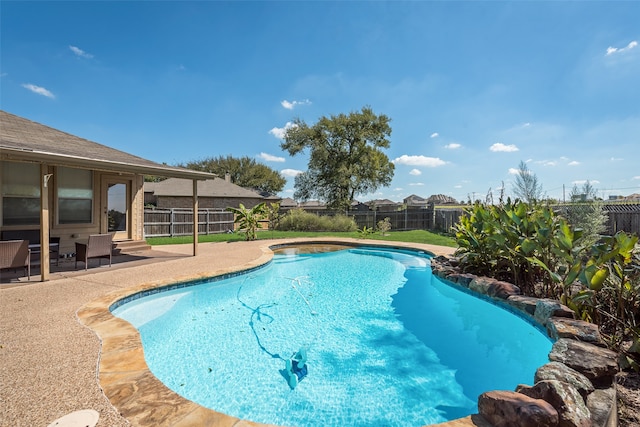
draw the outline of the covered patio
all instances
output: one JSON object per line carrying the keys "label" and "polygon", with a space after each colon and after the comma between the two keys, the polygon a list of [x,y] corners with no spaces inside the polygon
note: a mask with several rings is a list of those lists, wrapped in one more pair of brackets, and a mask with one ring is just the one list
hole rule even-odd
{"label": "covered patio", "polygon": [[[192,206],[195,212],[198,207],[197,181],[214,178],[213,174],[160,164],[32,121],[0,110],[0,230],[4,240],[20,239],[20,233],[33,239],[33,232],[39,233],[37,245],[30,244],[40,255],[40,281],[49,280],[52,237],[56,238],[54,256],[74,256],[76,243],[85,243],[90,235],[110,233],[117,244],[144,243],[144,176],[152,176],[180,178],[192,180]],[[193,216],[193,232],[196,237],[198,228],[197,216]],[[197,238],[193,239],[192,256],[197,254]],[[5,239],[4,234],[12,236]]]}

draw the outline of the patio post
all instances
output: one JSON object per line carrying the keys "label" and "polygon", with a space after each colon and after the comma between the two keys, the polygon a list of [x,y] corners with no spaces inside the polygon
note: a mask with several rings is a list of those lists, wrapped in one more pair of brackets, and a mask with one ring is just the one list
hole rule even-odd
{"label": "patio post", "polygon": [[198,205],[197,180],[193,178],[193,256],[197,256],[198,240]]}
{"label": "patio post", "polygon": [[43,282],[49,280],[50,269],[49,258],[50,260],[49,247],[50,224],[49,209],[49,201],[48,184],[52,174],[48,174],[48,166],[44,163],[40,165],[42,178],[40,184],[41,201],[40,226],[40,259],[41,281]]}

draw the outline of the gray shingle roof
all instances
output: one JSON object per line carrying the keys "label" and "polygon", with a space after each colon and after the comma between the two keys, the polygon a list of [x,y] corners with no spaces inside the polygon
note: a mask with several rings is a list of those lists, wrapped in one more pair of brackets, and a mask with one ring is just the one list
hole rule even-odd
{"label": "gray shingle roof", "polygon": [[67,133],[0,110],[0,153],[3,159],[11,159],[44,162],[54,165],[65,165],[112,171],[120,171],[153,175],[178,177],[194,179],[204,179],[212,177],[212,174],[194,171],[182,168],[164,165],[82,138]]}
{"label": "gray shingle roof", "polygon": [[[197,188],[199,197],[220,197],[247,198],[264,199],[261,195],[254,191],[246,189],[237,185],[219,178],[198,181]],[[146,182],[144,185],[144,192],[151,192],[156,196],[183,196],[188,197],[192,196],[193,185],[190,180],[174,178],[170,178],[160,182]]]}

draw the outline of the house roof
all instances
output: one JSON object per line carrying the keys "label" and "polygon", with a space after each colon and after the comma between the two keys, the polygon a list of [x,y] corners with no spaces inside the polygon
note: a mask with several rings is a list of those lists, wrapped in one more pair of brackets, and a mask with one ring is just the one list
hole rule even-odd
{"label": "house roof", "polygon": [[[254,191],[246,189],[237,185],[220,178],[197,181],[198,197],[220,197],[265,199],[261,195]],[[193,186],[191,181],[187,179],[171,178],[158,182],[144,182],[144,193],[152,192],[154,196],[177,197],[192,197]]]}
{"label": "house roof", "polygon": [[57,165],[91,169],[193,179],[205,179],[213,177],[213,174],[160,164],[83,138],[78,137],[0,110],[0,160],[29,161]]}

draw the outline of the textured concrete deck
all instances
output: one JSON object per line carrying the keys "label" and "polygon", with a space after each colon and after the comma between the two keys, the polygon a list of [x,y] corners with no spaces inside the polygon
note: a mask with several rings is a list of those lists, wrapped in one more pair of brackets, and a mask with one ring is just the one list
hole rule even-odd
{"label": "textured concrete deck", "polygon": [[[38,282],[39,276],[33,276],[29,283],[24,279],[0,284],[0,403],[0,425],[23,426],[46,425],[66,414],[81,409],[94,409],[100,413],[99,426],[246,426],[255,424],[206,409],[173,393],[150,373],[145,363],[137,330],[126,322],[111,315],[107,308],[114,302],[137,291],[172,283],[223,274],[264,264],[272,258],[271,245],[309,241],[309,239],[263,240],[251,242],[217,243],[200,244],[198,256],[192,258],[190,244],[158,247],[111,266],[93,267],[86,271],[73,271],[68,265],[52,275],[49,282]],[[316,241],[339,241],[355,244],[380,244],[423,249],[434,254],[450,254],[454,249],[440,246],[383,242],[349,239],[312,239]],[[450,426],[483,426],[483,420],[478,417],[468,417],[446,424]]]}

